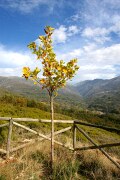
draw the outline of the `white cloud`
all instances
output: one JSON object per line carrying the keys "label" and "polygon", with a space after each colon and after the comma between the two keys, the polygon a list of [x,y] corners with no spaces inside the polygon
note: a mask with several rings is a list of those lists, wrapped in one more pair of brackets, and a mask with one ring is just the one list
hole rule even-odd
{"label": "white cloud", "polygon": [[68,29],[68,36],[73,36],[71,35],[77,34],[81,31],[80,30],[76,25],[71,25],[73,26],[69,26]]}
{"label": "white cloud", "polygon": [[103,0],[99,1],[97,0],[93,0],[92,2],[88,0],[84,0],[84,2],[82,5],[82,9],[81,6],[77,4],[76,9],[77,13],[71,16],[71,21],[75,21],[77,23],[84,24],[84,26],[82,32],[82,36],[87,39],[92,40],[98,43],[99,44],[103,44],[108,41],[112,41],[112,37],[113,38],[111,34],[112,32],[120,36],[120,0],[115,0],[117,1],[111,0]]}
{"label": "white cloud", "polygon": [[75,49],[69,52],[65,53],[61,53],[57,52],[57,59],[60,60],[61,59],[65,61],[66,62],[67,62],[71,59],[78,58],[82,56],[83,50],[79,48],[80,49]]}
{"label": "white cloud", "polygon": [[11,68],[7,67],[9,68],[0,68],[0,76],[22,76],[22,72],[21,68]]}
{"label": "white cloud", "polygon": [[81,31],[80,30],[77,26],[74,25],[66,27],[67,26],[62,25],[57,29],[55,29],[53,35],[53,39],[54,43],[57,43],[55,44],[60,43],[65,43],[68,38],[77,34]]}
{"label": "white cloud", "polygon": [[82,33],[82,35],[83,37],[91,39],[98,43],[103,44],[105,43],[103,42],[110,41],[111,40],[111,36],[110,38],[109,33],[110,33],[112,29],[102,28],[99,27],[95,28],[88,27],[84,29]]}
{"label": "white cloud", "polygon": [[[73,58],[78,58],[78,64],[80,68],[76,76],[74,77],[73,82],[78,82],[82,80],[98,78],[103,78],[103,79],[116,77],[117,73],[116,66],[120,64],[120,44],[116,44],[109,47],[98,48],[96,44],[89,44],[81,48],[75,49],[71,51],[64,54],[57,53],[58,57],[58,59],[62,59],[67,61]],[[28,52],[17,52],[9,50],[2,46],[0,46],[0,75],[7,76],[21,76],[22,74],[22,67],[24,66],[28,66],[32,68],[33,68],[40,65],[38,60],[34,61],[34,57],[32,56],[31,58],[31,54],[28,54]]]}
{"label": "white cloud", "polygon": [[120,35],[120,15],[116,15],[114,16],[113,16],[112,20],[112,24],[109,28],[110,33],[111,32],[114,32],[119,35]]}
{"label": "white cloud", "polygon": [[103,70],[109,70],[114,71],[115,69],[112,65],[108,65],[102,66],[101,67],[96,65],[83,65],[82,67],[81,65],[81,70],[87,71],[86,70],[90,71],[93,70],[91,71],[98,70],[96,71]]}
{"label": "white cloud", "polygon": [[64,43],[66,41],[67,37],[67,28],[65,26],[61,25],[59,28],[54,30],[53,37],[53,41],[56,43]]}
{"label": "white cloud", "polygon": [[93,0],[92,2],[88,0],[84,0],[84,4],[83,2],[82,7],[81,9],[81,4],[77,4],[76,9],[77,13],[71,16],[72,20],[78,21],[79,20],[83,20],[85,24],[86,23],[88,23],[97,26],[109,25],[113,20],[116,15],[120,15],[120,11],[119,13],[120,7],[120,1],[118,0],[103,0],[99,1],[97,0]]}
{"label": "white cloud", "polygon": [[76,49],[75,49],[72,51],[65,54],[59,54],[58,58],[59,57],[62,57],[62,59],[67,61],[72,58],[78,58],[78,64],[80,67],[80,68],[77,74],[74,79],[74,81],[78,82],[82,80],[100,78],[107,79],[115,77],[118,73],[116,68],[117,67],[115,66],[120,64],[120,44],[116,44],[108,47],[104,47],[100,48],[96,45],[94,44],[88,44],[88,47],[87,45],[82,48]]}
{"label": "white cloud", "polygon": [[77,82],[87,80],[101,79],[110,79],[115,77],[117,75],[114,73],[105,74],[107,73],[103,74],[104,73],[95,73],[91,74],[87,73],[86,74],[82,75],[84,74],[80,74],[79,77],[79,81],[75,81]]}
{"label": "white cloud", "polygon": [[[115,33],[119,36],[120,36],[120,16],[116,16],[114,20],[113,20],[111,25],[108,27],[107,28],[103,27],[93,27],[95,28],[88,27],[84,29],[83,30],[81,35],[86,38],[91,39],[97,42],[97,43],[104,44],[104,42],[112,40],[112,38],[110,34],[110,33],[114,32]],[[119,21],[116,20],[119,19]]]}
{"label": "white cloud", "polygon": [[0,63],[1,67],[5,67],[8,66],[13,67],[22,66],[22,65],[27,63],[31,61],[31,60],[30,56],[26,53],[22,53],[9,50],[8,51],[5,47],[1,46],[0,47]]}
{"label": "white cloud", "polygon": [[108,34],[109,32],[110,31],[105,28],[92,28],[88,27],[86,28],[85,28],[82,34],[82,36],[89,37],[90,37],[90,38],[95,36],[99,37],[100,36],[104,36]]}
{"label": "white cloud", "polygon": [[55,0],[1,0],[0,3],[0,7],[14,9],[21,12],[25,13],[29,13],[33,11],[35,9],[42,5],[46,5],[48,8],[48,10],[47,14],[50,11],[52,11],[56,5],[60,6],[62,2],[61,3],[57,3],[57,1]]}
{"label": "white cloud", "polygon": [[83,50],[86,52],[90,52],[97,49],[97,45],[94,43],[90,43],[88,44],[84,46],[83,45]]}
{"label": "white cloud", "polygon": [[37,65],[38,67],[38,60],[34,61],[34,56],[30,54],[27,52],[18,52],[11,50],[6,49],[3,45],[0,45],[0,75],[4,75],[2,76],[8,75],[6,76],[10,75],[15,76],[15,75],[17,76],[21,76],[22,74],[22,68],[25,66],[29,66],[31,69],[36,67]]}
{"label": "white cloud", "polygon": [[70,20],[74,21],[77,21],[81,19],[81,17],[79,13],[73,15],[69,18],[71,19],[67,21],[69,22]]}
{"label": "white cloud", "polygon": [[120,44],[114,44],[114,45],[107,47],[99,48],[95,50],[93,50],[88,53],[84,55],[84,59],[89,62],[92,63],[94,63],[102,66],[105,65],[109,65],[120,64]]}
{"label": "white cloud", "polygon": [[70,59],[72,57],[73,58],[78,57],[82,54],[82,50],[80,49],[77,49],[73,50],[73,51],[69,53],[70,55]]}

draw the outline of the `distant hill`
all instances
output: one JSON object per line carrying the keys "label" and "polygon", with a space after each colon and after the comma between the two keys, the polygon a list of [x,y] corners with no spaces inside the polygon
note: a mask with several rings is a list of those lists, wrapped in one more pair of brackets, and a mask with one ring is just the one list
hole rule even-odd
{"label": "distant hill", "polygon": [[76,91],[80,92],[79,93],[84,99],[88,105],[88,107],[103,111],[108,112],[120,112],[120,76],[117,77],[109,80],[96,79],[94,80],[89,80],[81,82],[75,85]]}
{"label": "distant hill", "polygon": [[[59,90],[59,95],[55,98],[55,102],[60,104],[60,106],[70,108],[85,108],[87,107],[89,109],[96,110],[108,113],[110,112],[112,113],[116,113],[120,114],[120,76],[117,77],[112,79],[106,80],[101,79],[89,80],[78,83],[74,86],[70,85],[68,85],[64,88]],[[41,89],[38,85],[34,85],[32,81],[19,77],[4,77],[0,76],[0,93],[1,95],[6,91],[19,95],[29,98],[34,99],[40,102],[48,102],[49,99],[48,94],[45,90],[41,90]]]}
{"label": "distant hill", "polygon": [[[76,119],[82,119],[90,122],[99,124],[112,126],[119,127],[120,113],[120,77],[109,80],[98,80],[98,79],[91,81],[86,81],[76,84],[76,86],[67,85],[67,86],[59,91],[59,95],[55,98],[54,107],[55,112],[62,114],[67,115]],[[30,114],[26,114],[27,108],[33,108],[34,108],[49,112],[49,99],[48,95],[46,91],[41,91],[41,87],[34,85],[32,81],[28,80],[18,77],[0,77],[0,112],[1,116],[12,114],[10,115],[13,116],[28,117],[33,114],[34,115],[30,117],[35,117],[32,109]],[[21,116],[20,115],[21,112]]]}
{"label": "distant hill", "polygon": [[[49,100],[48,93],[44,90],[42,90],[40,86],[36,85],[35,86],[31,80],[25,80],[24,78],[18,77],[4,77],[0,76],[0,86],[1,92],[7,91],[13,93],[29,98],[34,99],[38,101],[44,101],[44,102]],[[70,106],[74,106],[85,107],[84,102],[80,95],[79,94],[73,86],[68,85],[64,88],[59,90],[59,94],[55,99],[56,103],[57,102],[63,106],[72,107]]]}

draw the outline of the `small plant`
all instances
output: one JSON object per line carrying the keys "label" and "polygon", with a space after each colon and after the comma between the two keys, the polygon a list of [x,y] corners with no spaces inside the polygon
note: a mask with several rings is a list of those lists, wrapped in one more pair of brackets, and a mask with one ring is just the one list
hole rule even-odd
{"label": "small plant", "polygon": [[0,175],[0,180],[6,180],[6,177],[4,175]]}
{"label": "small plant", "polygon": [[55,29],[49,26],[46,26],[45,30],[45,36],[39,36],[39,39],[41,42],[40,46],[35,43],[37,42],[33,42],[28,45],[28,49],[29,47],[32,51],[32,53],[36,55],[38,60],[40,60],[43,66],[43,69],[42,78],[39,78],[38,75],[41,70],[37,67],[32,71],[31,71],[29,67],[24,67],[23,70],[23,76],[27,79],[29,78],[34,81],[34,84],[40,84],[42,87],[42,89],[46,89],[48,92],[50,98],[51,116],[51,162],[53,167],[54,155],[54,113],[53,104],[54,98],[55,96],[56,98],[58,89],[64,87],[66,84],[67,80],[71,79],[79,68],[76,64],[77,63],[77,59],[74,59],[70,60],[66,65],[63,60],[58,61],[56,58],[56,55],[53,50],[52,41],[52,35],[54,30]]}

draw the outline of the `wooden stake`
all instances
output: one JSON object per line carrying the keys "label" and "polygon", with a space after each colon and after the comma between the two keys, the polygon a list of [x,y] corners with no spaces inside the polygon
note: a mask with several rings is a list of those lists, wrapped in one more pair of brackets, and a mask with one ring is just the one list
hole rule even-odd
{"label": "wooden stake", "polygon": [[119,164],[112,159],[111,156],[107,155],[109,154],[107,153],[96,144],[86,133],[85,131],[80,128],[81,127],[76,126],[76,127],[86,138],[100,150],[115,166],[116,164],[116,168],[117,166],[120,170],[120,164]]}
{"label": "wooden stake", "polygon": [[6,124],[2,124],[1,123],[0,128],[3,127],[8,126],[10,124],[8,123],[4,123]]}
{"label": "wooden stake", "polygon": [[77,148],[76,147],[76,127],[74,123],[73,128],[73,149]]}
{"label": "wooden stake", "polygon": [[85,147],[75,148],[75,151],[87,150],[94,149],[98,149],[98,146],[100,148],[111,147],[116,146],[120,146],[120,143],[109,143],[111,144],[106,144],[95,146],[91,146]]}
{"label": "wooden stake", "polygon": [[30,129],[30,128],[18,123],[14,122],[13,123],[13,124],[26,130],[34,134],[38,134],[38,132],[34,130]]}
{"label": "wooden stake", "polygon": [[110,127],[106,126],[98,125],[85,122],[80,121],[78,120],[73,121],[76,123],[74,124],[79,124],[92,127],[103,129],[111,132],[115,132],[120,133],[120,129]]}
{"label": "wooden stake", "polygon": [[10,117],[0,117],[0,120],[5,121],[3,120],[7,121],[6,120],[8,121],[12,118]]}
{"label": "wooden stake", "polygon": [[10,152],[10,145],[11,141],[12,129],[13,124],[13,120],[12,117],[9,121],[9,126],[8,135],[7,146],[7,150],[6,157],[9,158]]}
{"label": "wooden stake", "polygon": [[51,92],[50,97],[50,101],[51,115],[51,169],[53,173],[54,165],[54,115],[53,102],[53,96]]}
{"label": "wooden stake", "polygon": [[[37,139],[32,140],[28,143],[24,144],[12,149],[10,152],[13,152],[23,148],[29,146],[33,144],[37,141],[39,142],[44,140],[47,139],[45,140],[50,140],[51,142],[51,133],[47,135],[39,134],[38,134],[41,138],[42,136],[42,138],[35,140]],[[59,130],[55,132],[54,131],[54,135],[57,135],[67,131],[71,129],[73,127],[67,127],[67,128]],[[73,150],[73,148],[71,148],[57,141],[54,141],[55,143],[62,146],[67,148],[71,150]],[[17,124],[19,123],[16,124],[14,121],[15,125],[19,125]],[[37,133],[38,132],[34,133],[37,134]],[[20,125],[19,127],[21,127]]]}

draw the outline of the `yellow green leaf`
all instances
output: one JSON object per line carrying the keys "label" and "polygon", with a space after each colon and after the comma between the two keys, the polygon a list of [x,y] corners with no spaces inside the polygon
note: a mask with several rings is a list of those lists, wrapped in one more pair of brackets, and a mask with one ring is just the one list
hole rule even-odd
{"label": "yellow green leaf", "polygon": [[40,81],[41,84],[44,84],[46,81],[43,77]]}

